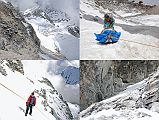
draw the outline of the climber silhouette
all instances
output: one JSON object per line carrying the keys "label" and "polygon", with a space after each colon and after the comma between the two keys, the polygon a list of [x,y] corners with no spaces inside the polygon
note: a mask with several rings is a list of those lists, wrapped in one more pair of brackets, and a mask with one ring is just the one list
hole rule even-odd
{"label": "climber silhouette", "polygon": [[25,116],[27,116],[29,110],[30,108],[30,110],[29,114],[32,115],[32,109],[34,105],[35,107],[36,103],[36,97],[34,96],[34,92],[32,92],[28,99],[26,103],[26,111]]}

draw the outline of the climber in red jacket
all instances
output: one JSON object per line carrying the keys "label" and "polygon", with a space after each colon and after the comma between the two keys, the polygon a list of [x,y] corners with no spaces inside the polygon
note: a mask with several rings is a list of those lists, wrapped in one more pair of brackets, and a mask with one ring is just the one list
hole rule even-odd
{"label": "climber in red jacket", "polygon": [[36,103],[36,97],[34,96],[34,92],[32,92],[28,99],[26,103],[26,111],[25,116],[27,116],[29,110],[30,108],[30,110],[29,114],[32,115],[32,109],[34,105],[35,107]]}

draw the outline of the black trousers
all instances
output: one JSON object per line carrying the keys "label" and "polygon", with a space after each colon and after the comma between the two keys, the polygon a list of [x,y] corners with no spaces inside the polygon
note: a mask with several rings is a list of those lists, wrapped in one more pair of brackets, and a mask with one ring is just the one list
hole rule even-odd
{"label": "black trousers", "polygon": [[32,111],[33,105],[30,104],[26,106],[26,111],[25,115],[27,116],[29,110],[30,108],[30,110],[29,114],[32,115]]}

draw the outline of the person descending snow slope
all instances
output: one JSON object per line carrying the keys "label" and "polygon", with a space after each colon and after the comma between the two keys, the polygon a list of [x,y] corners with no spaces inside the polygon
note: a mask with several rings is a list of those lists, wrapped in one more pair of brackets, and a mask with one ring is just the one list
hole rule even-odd
{"label": "person descending snow slope", "polygon": [[30,108],[30,110],[29,114],[32,115],[32,109],[34,105],[35,107],[36,103],[36,97],[34,96],[34,92],[32,92],[28,99],[26,103],[26,111],[25,116],[27,116],[29,110]]}
{"label": "person descending snow slope", "polygon": [[107,14],[105,14],[104,17],[104,30],[101,30],[103,31],[99,34],[94,33],[96,37],[96,40],[102,43],[114,43],[118,41],[121,35],[121,32],[117,32],[114,30],[114,26],[115,22],[114,18]]}

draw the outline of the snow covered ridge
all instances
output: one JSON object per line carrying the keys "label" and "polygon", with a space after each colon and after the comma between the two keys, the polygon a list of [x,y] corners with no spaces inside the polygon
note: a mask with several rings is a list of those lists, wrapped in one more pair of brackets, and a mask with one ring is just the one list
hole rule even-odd
{"label": "snow covered ridge", "polygon": [[5,0],[0,0],[1,1],[2,1],[6,3],[8,2]]}
{"label": "snow covered ridge", "polygon": [[88,108],[80,113],[80,119],[83,120],[97,120],[97,119],[101,120],[105,119],[114,120],[118,119],[119,120],[128,120],[126,119],[133,120],[158,120],[159,114],[159,108],[158,110],[159,100],[158,96],[159,88],[159,84],[158,86],[159,80],[159,67],[158,70],[150,75],[148,78],[140,82],[130,86],[128,86],[126,90],[113,97],[110,98],[102,101],[98,103],[93,104]]}
{"label": "snow covered ridge", "polygon": [[[0,109],[0,119],[3,120],[15,119],[18,120],[30,119],[35,120],[55,120],[59,119],[66,120],[72,120],[77,119],[79,110],[79,104],[71,103],[71,98],[73,100],[79,95],[73,94],[75,93],[71,94],[72,88],[71,88],[70,92],[66,85],[65,84],[64,79],[59,75],[52,74],[52,75],[47,72],[48,68],[49,62],[53,62],[55,64],[58,62],[54,61],[26,61],[28,60],[22,61],[17,60],[11,61],[13,60],[9,60],[7,61],[0,61],[0,97],[3,98],[0,104],[1,108]],[[25,107],[26,101],[32,91],[35,91],[35,95],[37,99],[37,103],[35,107],[33,108],[33,112],[32,116],[29,116],[25,117],[24,114],[26,106]],[[70,100],[63,98],[63,94],[67,94],[67,95],[70,99]],[[61,89],[65,89],[67,88],[68,93],[62,93]],[[71,85],[73,86],[68,87],[75,87],[77,86]],[[78,89],[79,87],[75,88]],[[10,116],[7,115],[10,114]]]}

